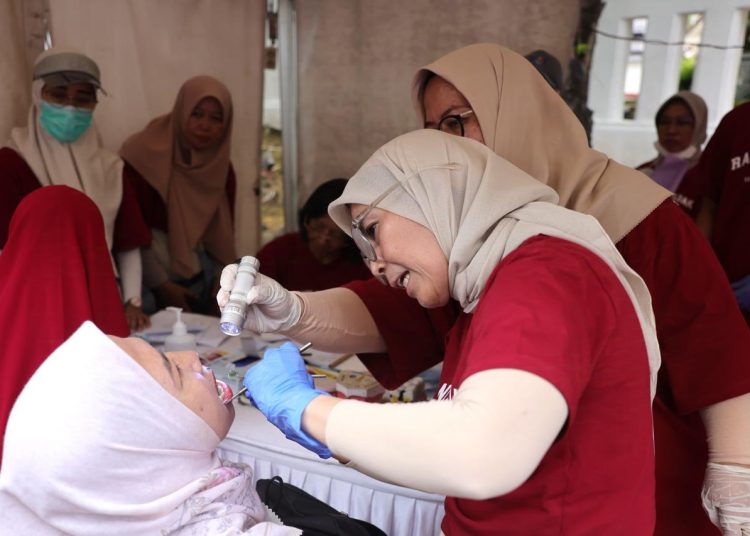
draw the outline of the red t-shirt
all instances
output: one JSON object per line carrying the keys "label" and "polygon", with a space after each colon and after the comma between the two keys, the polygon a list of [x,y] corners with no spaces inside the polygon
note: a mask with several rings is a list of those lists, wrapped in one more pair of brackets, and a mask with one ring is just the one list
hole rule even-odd
{"label": "red t-shirt", "polygon": [[[446,513],[442,527],[446,535],[571,535],[594,534],[652,535],[655,521],[654,488],[654,465],[648,359],[639,322],[632,303],[616,276],[600,258],[574,243],[539,235],[528,240],[499,263],[488,280],[475,314],[461,314],[448,336],[441,381],[443,394],[459,389],[465,378],[484,370],[503,368],[524,370],[546,379],[564,395],[569,414],[566,426],[530,478],[514,492],[486,501],[446,498]],[[471,456],[468,451],[456,455]]]}
{"label": "red t-shirt", "polygon": [[[23,158],[15,150],[3,146],[0,150],[0,248],[4,247],[7,240],[9,224],[16,207],[26,195],[42,186],[36,176]],[[132,186],[124,179],[122,199],[115,221],[113,237],[113,251],[117,252],[150,246],[151,240],[151,234],[143,219],[135,198]]]}
{"label": "red t-shirt", "polygon": [[[679,185],[677,189],[672,196],[672,200],[690,216],[695,219],[700,211],[703,192],[699,184],[696,183],[691,172],[696,166],[692,166],[686,173]],[[642,164],[636,168],[649,176],[652,174],[658,161],[658,158]]]}
{"label": "red t-shirt", "polygon": [[[750,360],[746,357],[750,342],[750,332],[740,314],[721,267],[707,242],[686,215],[670,200],[666,200],[616,245],[631,267],[642,276],[651,293],[662,357],[654,416],[654,430],[656,441],[657,536],[720,536],[720,531],[710,523],[701,506],[700,495],[707,458],[705,433],[697,409],[750,392]],[[439,309],[425,310],[401,290],[384,287],[375,279],[347,284],[365,303],[387,345],[389,354],[365,354],[359,355],[374,375],[386,386],[395,386],[442,360],[443,337],[458,316],[456,302]]]}
{"label": "red t-shirt", "polygon": [[750,102],[734,109],[723,118],[707,146],[695,172],[706,184],[706,195],[717,204],[713,226],[712,243],[717,255],[728,276],[730,281],[736,281],[750,274],[750,196]]}
{"label": "red t-shirt", "polygon": [[274,279],[288,290],[307,291],[317,291],[341,286],[349,281],[367,279],[373,276],[359,256],[342,257],[328,264],[322,264],[314,256],[307,245],[302,239],[299,233],[290,233],[279,237],[267,244],[257,252],[256,256],[260,262],[260,272]]}

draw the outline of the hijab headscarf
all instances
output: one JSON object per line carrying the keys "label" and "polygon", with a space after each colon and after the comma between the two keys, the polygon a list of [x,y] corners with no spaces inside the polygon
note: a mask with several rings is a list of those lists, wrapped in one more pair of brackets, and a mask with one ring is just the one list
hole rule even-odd
{"label": "hijab headscarf", "polygon": [[342,196],[329,206],[329,215],[344,231],[351,235],[351,217],[348,205],[354,203],[368,205],[396,182],[402,185],[378,203],[378,207],[414,221],[426,227],[434,234],[447,259],[450,293],[467,313],[474,312],[486,282],[498,263],[528,238],[542,234],[575,242],[600,257],[615,273],[631,299],[640,322],[649,359],[652,397],[655,391],[656,374],[661,363],[650,296],[643,280],[625,262],[595,217],[574,212],[556,205],[558,197],[555,192],[478,142],[432,130],[420,130],[403,135],[386,144],[373,154],[349,181]]}
{"label": "hijab headscarf", "polygon": [[418,116],[424,121],[423,95],[429,76],[435,74],[450,82],[468,101],[479,121],[485,144],[497,154],[556,191],[563,206],[596,217],[614,242],[618,242],[671,194],[640,173],[615,162],[602,153],[589,148],[584,129],[569,107],[525,58],[504,47],[493,44],[474,44],[455,51],[418,70],[413,81],[413,102]]}
{"label": "hijab headscarf", "polygon": [[[230,263],[236,260],[231,212],[225,189],[230,163],[230,150],[233,112],[231,96],[224,84],[209,76],[197,76],[186,81],[179,90],[172,112],[154,119],[142,131],[131,136],[122,146],[120,154],[158,193],[167,208],[170,269],[181,278],[190,278],[195,274],[193,251],[200,240],[206,249],[221,262]],[[224,132],[216,147],[201,151],[193,149],[187,143],[184,133],[191,114],[201,100],[210,97],[215,98],[220,104],[223,112]]]}
{"label": "hijab headscarf", "polygon": [[83,321],[91,320],[103,330],[114,335],[127,336],[129,332],[104,236],[102,218],[95,204],[86,195],[66,186],[51,186],[33,191],[22,200],[15,211],[9,227],[9,238],[0,258],[0,385],[0,438],[4,430],[13,403],[27,381],[51,352],[76,330]]}
{"label": "hijab headscarf", "polygon": [[[77,535],[206,534],[218,535],[259,534],[300,534],[297,530],[264,522],[266,513],[253,485],[250,467],[220,461],[214,451],[221,440],[205,421],[171,395],[141,366],[91,323],[87,321],[42,364],[19,396],[10,416],[5,441],[5,459],[0,476],[0,493],[11,497],[29,513],[55,530]],[[2,519],[5,526],[29,524],[29,519]]]}
{"label": "hijab headscarf", "polygon": [[694,128],[690,145],[678,153],[669,153],[657,140],[654,144],[659,156],[642,171],[649,176],[657,183],[672,192],[676,192],[688,170],[697,164],[700,158],[702,145],[705,141],[707,136],[706,130],[708,113],[705,101],[698,95],[689,91],[680,91],[665,101],[660,107],[655,117],[657,128],[660,116],[669,105],[679,102],[688,107],[692,114],[694,121]]}
{"label": "hijab headscarf", "polygon": [[[115,220],[122,200],[122,175],[123,163],[120,157],[102,147],[102,141],[94,123],[73,143],[62,143],[50,135],[40,124],[40,110],[44,80],[40,79],[32,82],[32,101],[26,126],[13,129],[7,146],[19,153],[29,166],[42,186],[59,185],[66,185],[83,192],[92,199],[102,214],[108,251],[112,249]],[[61,53],[72,52],[71,48],[55,47],[44,52],[37,58],[35,66],[46,58]]]}

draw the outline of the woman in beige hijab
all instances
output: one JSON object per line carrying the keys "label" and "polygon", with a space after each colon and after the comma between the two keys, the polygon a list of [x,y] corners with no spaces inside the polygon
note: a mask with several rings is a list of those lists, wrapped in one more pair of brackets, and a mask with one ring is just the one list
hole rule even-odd
{"label": "woman in beige hijab", "polygon": [[652,536],[654,525],[653,443],[650,404],[660,357],[649,296],[644,283],[626,264],[596,219],[558,206],[556,193],[475,141],[422,129],[396,138],[377,151],[349,181],[343,194],[328,207],[332,219],[355,240],[374,275],[427,308],[441,307],[453,298],[463,310],[449,336],[437,400],[411,404],[374,404],[331,397],[312,388],[301,357],[293,344],[267,351],[262,362],[247,373],[244,384],[257,407],[290,438],[325,457],[333,454],[378,478],[447,496],[442,530],[446,535],[611,534]]}
{"label": "woman in beige hijab", "polygon": [[[700,493],[707,460],[750,465],[750,418],[736,418],[750,412],[750,362],[747,358],[750,336],[730,288],[711,249],[690,220],[670,199],[670,192],[643,175],[588,147],[584,129],[564,102],[523,57],[499,45],[481,44],[458,49],[417,72],[414,82],[414,105],[425,126],[478,140],[535,179],[555,189],[563,206],[595,216],[630,266],[642,277],[651,292],[663,362],[654,408],[657,467],[657,535],[685,534],[716,535],[717,531],[702,510]],[[436,363],[443,357],[443,338],[457,315],[451,306],[425,311],[416,307],[407,299],[372,282],[351,283],[345,288],[311,294],[289,293],[272,281],[260,277],[253,299],[257,303],[246,325],[257,331],[279,331],[311,341],[320,349],[359,352],[369,369],[385,386],[394,386]],[[222,274],[222,286],[230,285],[235,266]],[[709,472],[709,479],[723,478],[715,471]],[[224,302],[228,293],[223,288],[218,300]],[[710,459],[705,453],[708,438]]]}
{"label": "woman in beige hijab", "polygon": [[657,183],[674,193],[673,199],[691,215],[696,215],[700,196],[692,192],[694,186],[688,181],[684,181],[689,170],[697,164],[702,153],[702,145],[706,139],[706,129],[708,113],[706,104],[700,96],[690,91],[680,91],[665,101],[656,113],[655,120],[658,138],[654,145],[659,155],[652,160],[640,165],[637,169],[650,177]]}
{"label": "woman in beige hijab", "polygon": [[142,211],[153,232],[153,246],[143,252],[144,284],[154,292],[159,307],[174,305],[187,310],[206,309],[218,268],[235,259],[232,213],[236,180],[230,162],[232,119],[232,100],[228,90],[220,81],[208,76],[197,76],[185,82],[179,91],[172,112],[151,121],[144,130],[127,139],[120,152],[126,163],[125,175],[134,184]]}

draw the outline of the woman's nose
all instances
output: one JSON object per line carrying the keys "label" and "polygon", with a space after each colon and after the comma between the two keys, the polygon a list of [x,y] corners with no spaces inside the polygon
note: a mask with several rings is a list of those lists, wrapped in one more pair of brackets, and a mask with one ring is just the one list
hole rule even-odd
{"label": "woman's nose", "polygon": [[380,259],[373,260],[369,264],[369,268],[372,274],[376,277],[381,276],[385,273],[386,262]]}

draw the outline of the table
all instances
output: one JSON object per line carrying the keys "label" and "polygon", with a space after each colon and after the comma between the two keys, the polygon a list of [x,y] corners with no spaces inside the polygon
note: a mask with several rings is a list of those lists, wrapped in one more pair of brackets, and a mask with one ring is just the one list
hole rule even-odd
{"label": "table", "polygon": [[333,459],[323,460],[316,455],[284,437],[282,433],[267,421],[257,409],[236,404],[236,419],[227,437],[219,446],[219,457],[231,461],[244,463],[254,468],[254,479],[265,479],[277,476],[317,497],[338,510],[376,525],[390,536],[430,536],[440,534],[440,523],[444,515],[443,496],[426,493],[376,480]]}

